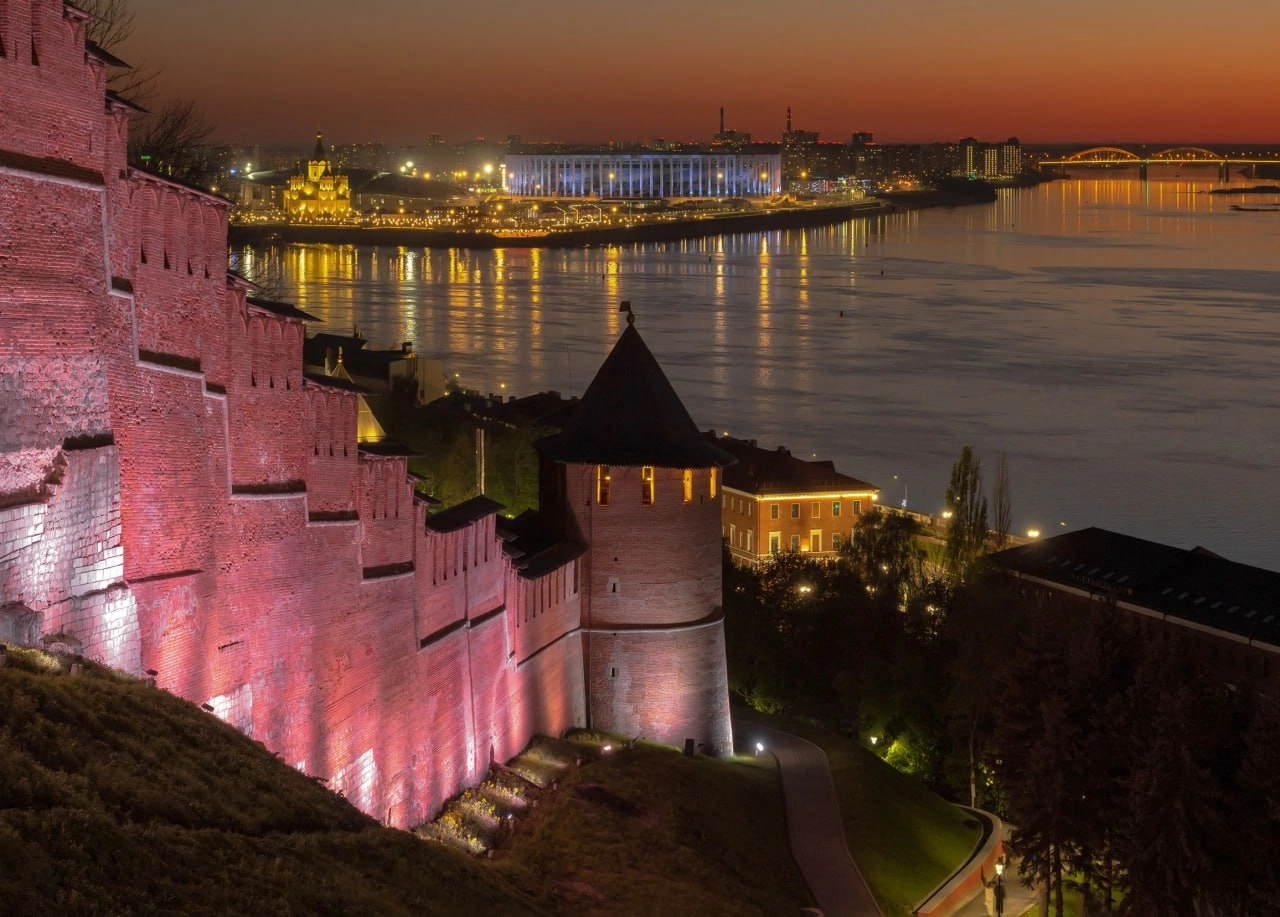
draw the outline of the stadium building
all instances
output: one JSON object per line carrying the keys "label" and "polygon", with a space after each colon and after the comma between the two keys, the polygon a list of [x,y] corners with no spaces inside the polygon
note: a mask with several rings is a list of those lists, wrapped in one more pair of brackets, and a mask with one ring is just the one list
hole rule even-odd
{"label": "stadium building", "polygon": [[654,198],[734,198],[767,197],[781,192],[781,157],[777,154],[750,154],[727,152],[614,152],[510,155],[506,159],[505,190],[512,195],[534,198],[588,198],[611,199]]}

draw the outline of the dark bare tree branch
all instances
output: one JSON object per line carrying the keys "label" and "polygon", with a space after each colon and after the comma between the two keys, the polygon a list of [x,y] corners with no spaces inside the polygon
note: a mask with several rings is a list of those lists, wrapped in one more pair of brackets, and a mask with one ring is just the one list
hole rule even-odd
{"label": "dark bare tree branch", "polygon": [[163,104],[159,109],[140,118],[132,127],[130,142],[130,161],[155,173],[187,181],[199,181],[204,175],[207,165],[206,158],[200,149],[214,129],[204,119],[199,108],[193,100],[173,100]]}
{"label": "dark bare tree branch", "polygon": [[[86,26],[86,39],[113,54],[118,53],[121,45],[131,37],[135,28],[134,13],[130,5],[131,0],[78,0],[77,5],[93,17]],[[155,95],[160,71],[134,61],[127,68],[113,71],[110,76],[108,84],[110,89],[137,105],[147,109]]]}
{"label": "dark bare tree branch", "polygon": [[134,16],[129,0],[76,0],[75,5],[92,16],[86,28],[86,38],[105,50],[113,52],[134,33]]}

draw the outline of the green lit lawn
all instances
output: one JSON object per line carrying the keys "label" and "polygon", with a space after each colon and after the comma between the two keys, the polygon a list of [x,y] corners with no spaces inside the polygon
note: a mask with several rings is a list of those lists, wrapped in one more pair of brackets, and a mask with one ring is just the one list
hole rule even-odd
{"label": "green lit lawn", "polygon": [[[1078,895],[1069,894],[1064,897],[1064,902],[1063,917],[1080,917],[1081,913]],[[1039,906],[1035,906],[1025,913],[1024,917],[1041,917]],[[1051,900],[1048,913],[1050,917],[1056,917],[1056,911],[1054,905]]]}
{"label": "green lit lawn", "polygon": [[971,816],[932,793],[918,779],[896,771],[856,741],[827,730],[783,717],[771,717],[744,710],[741,715],[811,740],[826,750],[840,802],[850,851],[886,915],[893,917],[907,913],[968,858],[981,836],[981,827]]}

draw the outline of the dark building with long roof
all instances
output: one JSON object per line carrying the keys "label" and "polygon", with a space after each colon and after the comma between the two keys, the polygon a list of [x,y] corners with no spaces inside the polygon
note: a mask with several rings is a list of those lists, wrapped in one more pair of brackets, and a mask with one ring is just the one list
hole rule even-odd
{"label": "dark building with long roof", "polygon": [[1190,641],[1208,670],[1220,675],[1229,686],[1246,685],[1268,694],[1280,686],[1280,573],[1231,561],[1200,547],[1185,550],[1093,527],[998,552],[989,558],[1001,570],[1020,581],[1024,597],[1040,605],[1056,603],[1102,603],[1136,616],[1140,632],[1146,637],[1167,636]]}

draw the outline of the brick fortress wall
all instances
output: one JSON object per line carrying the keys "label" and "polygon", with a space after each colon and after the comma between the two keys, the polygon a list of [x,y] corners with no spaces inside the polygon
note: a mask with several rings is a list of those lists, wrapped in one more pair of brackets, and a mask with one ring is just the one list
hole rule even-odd
{"label": "brick fortress wall", "polygon": [[82,15],[57,0],[0,4],[0,537],[0,622],[10,634],[32,619],[41,637],[56,635],[82,646],[86,655],[137,674],[153,670],[160,686],[209,707],[302,770],[327,779],[363,810],[397,827],[421,822],[464,786],[482,777],[490,760],[513,756],[535,734],[586,725],[578,561],[533,579],[522,576],[504,555],[490,514],[448,533],[432,532],[408,482],[404,458],[365,454],[355,447],[355,396],[302,378],[302,320],[249,302],[245,285],[225,275],[227,203],[125,166],[128,109],[105,98],[105,64],[84,45]]}

